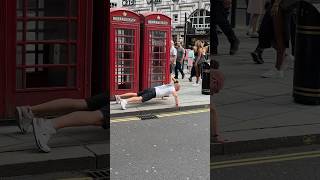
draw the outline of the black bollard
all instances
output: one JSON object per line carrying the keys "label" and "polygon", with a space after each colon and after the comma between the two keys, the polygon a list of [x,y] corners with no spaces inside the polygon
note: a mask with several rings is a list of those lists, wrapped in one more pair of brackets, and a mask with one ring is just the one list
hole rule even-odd
{"label": "black bollard", "polygon": [[297,16],[297,28],[296,35],[295,58],[294,74],[293,91],[293,95],[295,102],[303,104],[314,105],[320,104],[320,44],[320,15],[319,11],[320,3],[319,1],[314,1],[314,3],[309,3],[304,1],[300,1]]}
{"label": "black bollard", "polygon": [[207,62],[203,62],[202,65],[202,94],[206,95],[210,95],[210,66]]}

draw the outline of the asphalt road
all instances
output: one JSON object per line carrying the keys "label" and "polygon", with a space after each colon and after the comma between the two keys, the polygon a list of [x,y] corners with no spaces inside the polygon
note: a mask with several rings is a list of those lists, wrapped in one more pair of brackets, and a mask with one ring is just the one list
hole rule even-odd
{"label": "asphalt road", "polygon": [[[209,125],[209,113],[207,108],[206,112],[196,112],[185,114],[163,113],[159,119],[145,120],[132,120],[125,122],[118,122],[115,119],[111,125],[110,137],[111,144],[110,146],[111,154],[110,167],[111,165],[110,175],[112,180],[202,180],[210,180],[210,171],[209,166],[210,162]],[[188,113],[186,111],[181,113]]]}
{"label": "asphalt road", "polygon": [[211,179],[214,180],[320,180],[320,145],[313,145],[315,146],[299,147],[282,149],[248,154],[221,156],[213,157],[211,164]]}

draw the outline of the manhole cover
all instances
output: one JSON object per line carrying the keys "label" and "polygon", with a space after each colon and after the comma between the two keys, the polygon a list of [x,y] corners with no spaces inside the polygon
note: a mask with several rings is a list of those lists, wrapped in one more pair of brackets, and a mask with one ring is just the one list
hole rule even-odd
{"label": "manhole cover", "polygon": [[136,116],[142,120],[154,119],[158,119],[158,117],[156,115],[152,114],[141,114]]}
{"label": "manhole cover", "polygon": [[95,180],[109,180],[110,178],[110,174],[109,170],[105,169],[101,169],[103,170],[95,170],[87,171],[87,174]]}

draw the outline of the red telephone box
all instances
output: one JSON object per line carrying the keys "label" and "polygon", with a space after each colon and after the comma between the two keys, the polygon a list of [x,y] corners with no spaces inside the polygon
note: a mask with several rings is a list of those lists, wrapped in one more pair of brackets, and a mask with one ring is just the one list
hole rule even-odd
{"label": "red telephone box", "polygon": [[90,79],[92,31],[91,21],[93,8],[92,9],[93,0],[73,1],[75,0],[39,0],[35,1],[25,0],[2,0],[0,3],[2,10],[0,14],[1,35],[0,50],[0,116],[10,117],[14,115],[15,110],[15,106],[38,104],[50,100],[58,98],[84,98],[90,96]]}
{"label": "red telephone box", "polygon": [[142,72],[141,79],[142,77],[141,85],[141,89],[144,89],[168,83],[170,82],[170,52],[171,30],[171,18],[163,14],[159,13],[147,13],[141,15],[143,24],[143,38],[142,36],[143,47],[141,52],[142,56],[141,61]]}
{"label": "red telephone box", "polygon": [[110,27],[111,25],[110,34],[110,93],[111,97],[116,94],[120,94],[128,92],[135,92],[139,90],[139,61],[140,39],[140,16],[136,13],[132,11],[122,8],[110,8]]}

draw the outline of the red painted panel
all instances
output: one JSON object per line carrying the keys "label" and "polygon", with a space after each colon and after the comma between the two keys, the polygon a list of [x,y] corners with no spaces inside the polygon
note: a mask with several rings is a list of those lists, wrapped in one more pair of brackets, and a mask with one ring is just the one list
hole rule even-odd
{"label": "red painted panel", "polygon": [[0,118],[4,116],[4,86],[5,78],[4,80],[5,75],[4,73],[5,69],[4,68],[5,58],[2,58],[5,57],[5,26],[5,19],[6,5],[6,1],[0,1],[0,7],[4,8],[0,11],[0,50],[0,59]]}
{"label": "red painted panel", "polygon": [[166,84],[170,82],[170,57],[171,25],[171,18],[163,14],[159,13],[147,13],[141,15],[142,20],[143,24],[143,33],[142,38],[143,46],[141,54],[142,55],[141,62],[142,73],[140,79],[141,77],[141,90],[159,85]]}
{"label": "red painted panel", "polygon": [[15,107],[15,93],[14,95],[15,90],[13,85],[15,85],[15,68],[14,70],[11,64],[15,62],[16,54],[16,32],[15,34],[16,28],[16,1],[14,1],[6,0],[6,15],[5,24],[6,28],[5,33],[5,46],[4,51],[5,49],[4,68],[4,111],[5,109],[4,116],[6,117],[10,117],[14,115]]}
{"label": "red painted panel", "polygon": [[140,16],[134,12],[121,8],[110,8],[110,44],[109,42],[110,49],[110,93],[111,97],[116,94],[120,94],[130,92],[137,92],[139,89],[139,72],[140,30]]}

